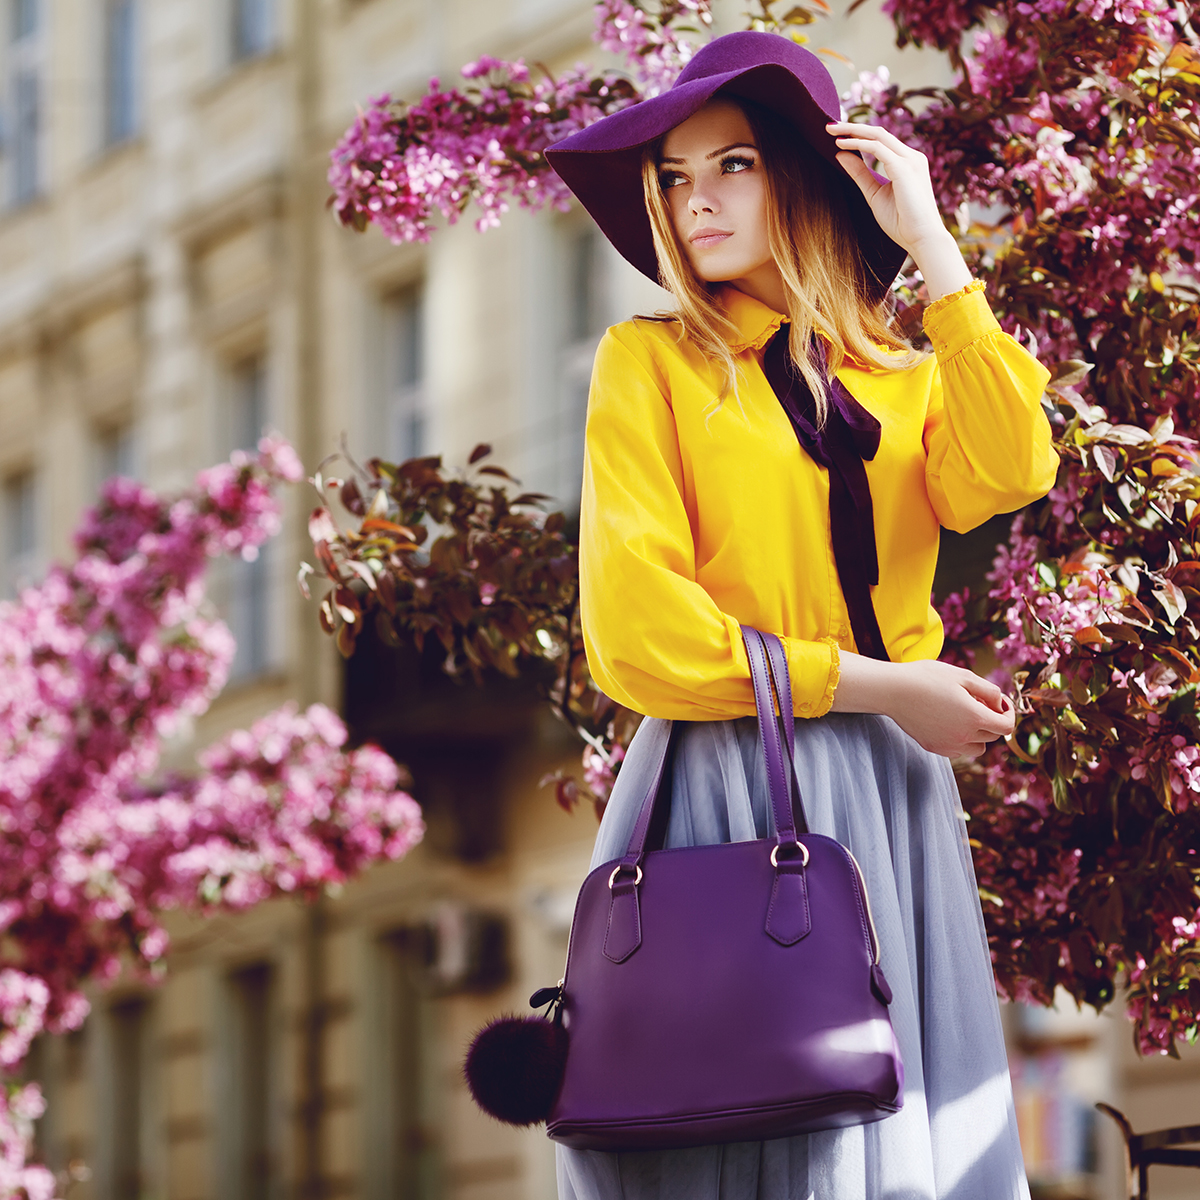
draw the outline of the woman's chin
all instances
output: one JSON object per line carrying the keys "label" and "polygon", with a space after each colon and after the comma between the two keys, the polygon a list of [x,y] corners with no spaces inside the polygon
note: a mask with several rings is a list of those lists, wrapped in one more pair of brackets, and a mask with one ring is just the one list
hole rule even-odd
{"label": "woman's chin", "polygon": [[710,284],[723,283],[740,277],[745,274],[744,264],[737,261],[721,259],[714,255],[710,255],[693,261],[693,269],[697,277],[703,281]]}
{"label": "woman's chin", "polygon": [[710,284],[725,283],[751,276],[765,265],[760,261],[747,259],[745,255],[722,254],[718,251],[697,254],[691,259],[694,272],[699,279]]}

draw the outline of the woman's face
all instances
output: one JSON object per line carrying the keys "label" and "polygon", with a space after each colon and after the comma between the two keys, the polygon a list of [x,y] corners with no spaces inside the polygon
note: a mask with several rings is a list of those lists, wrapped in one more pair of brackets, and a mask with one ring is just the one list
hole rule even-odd
{"label": "woman's face", "polygon": [[679,242],[698,277],[707,282],[728,282],[776,307],[783,288],[768,242],[766,180],[754,134],[742,109],[729,99],[716,98],[664,137],[658,167],[659,180]]}

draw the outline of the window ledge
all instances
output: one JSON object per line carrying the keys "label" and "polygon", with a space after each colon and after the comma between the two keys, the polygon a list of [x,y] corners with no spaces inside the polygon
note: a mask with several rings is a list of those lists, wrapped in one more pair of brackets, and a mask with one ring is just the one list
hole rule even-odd
{"label": "window ledge", "polygon": [[256,74],[271,70],[284,62],[287,56],[282,44],[278,43],[272,48],[254,56],[228,61],[209,78],[197,86],[193,93],[193,102],[202,105],[210,104],[245,80]]}
{"label": "window ledge", "polygon": [[285,668],[275,665],[271,665],[254,672],[235,677],[230,677],[218,697],[223,698],[231,695],[260,688],[264,689],[280,687],[293,682],[289,673]]}
{"label": "window ledge", "polygon": [[36,219],[39,214],[49,211],[51,207],[51,197],[48,190],[44,189],[33,196],[19,201],[6,202],[0,210],[0,227],[9,224],[15,224],[19,221]]}
{"label": "window ledge", "polygon": [[79,179],[85,179],[102,174],[114,168],[124,160],[140,157],[146,152],[146,142],[144,132],[140,130],[121,140],[104,144],[97,148],[80,172]]}

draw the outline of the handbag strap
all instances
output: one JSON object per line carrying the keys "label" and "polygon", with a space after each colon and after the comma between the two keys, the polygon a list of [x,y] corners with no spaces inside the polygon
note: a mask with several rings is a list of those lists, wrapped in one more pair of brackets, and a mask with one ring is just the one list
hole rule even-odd
{"label": "handbag strap", "polygon": [[[748,656],[758,719],[760,743],[763,748],[779,858],[794,847],[797,840],[797,815],[801,832],[808,831],[794,766],[794,718],[790,680],[784,648],[777,636],[742,625],[741,629]],[[669,738],[664,744],[642,803],[626,853],[613,873],[614,882],[621,872],[628,872],[637,877],[628,881],[636,886],[656,805],[669,802],[669,780],[664,780]],[[776,716],[776,698],[779,712]]]}
{"label": "handbag strap", "polygon": [[790,675],[786,653],[780,639],[772,634],[761,635],[767,652],[768,664],[777,695],[786,697],[786,703],[780,706],[785,738],[789,779],[792,799],[792,809],[797,829],[802,833],[810,832],[795,769],[795,723]]}
{"label": "handbag strap", "polygon": [[[796,840],[795,822],[791,804],[792,794],[789,778],[790,756],[785,760],[785,750],[776,713],[776,698],[778,698],[780,714],[787,714],[791,707],[790,685],[784,691],[771,669],[771,660],[767,642],[768,635],[778,644],[778,639],[752,628],[743,626],[742,634],[751,668],[751,679],[755,694],[760,740],[763,750],[778,847],[791,846]],[[782,721],[786,730],[786,715]]]}

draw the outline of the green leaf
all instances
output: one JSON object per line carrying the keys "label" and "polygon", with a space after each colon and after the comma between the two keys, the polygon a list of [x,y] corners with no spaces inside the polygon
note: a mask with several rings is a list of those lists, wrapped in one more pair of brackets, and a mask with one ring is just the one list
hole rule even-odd
{"label": "green leaf", "polygon": [[1166,613],[1169,624],[1173,626],[1184,616],[1187,607],[1186,598],[1180,588],[1170,580],[1160,580],[1158,585],[1153,589],[1153,593]]}
{"label": "green leaf", "polygon": [[1151,432],[1136,426],[1125,424],[1119,424],[1111,427],[1105,434],[1106,439],[1120,445],[1137,446],[1148,444],[1154,440]]}
{"label": "green leaf", "polygon": [[1079,359],[1069,359],[1050,365],[1051,377],[1050,383],[1063,387],[1071,387],[1083,381],[1090,371],[1094,370],[1094,364]]}
{"label": "green leaf", "polygon": [[1053,775],[1051,780],[1054,805],[1060,812],[1069,813],[1075,811],[1075,806],[1068,781],[1062,774],[1056,771]]}
{"label": "green leaf", "polygon": [[1073,710],[1069,708],[1065,708],[1060,711],[1059,718],[1060,723],[1069,730],[1075,733],[1086,733],[1087,727]]}
{"label": "green leaf", "polygon": [[1096,466],[1104,477],[1110,482],[1114,483],[1119,460],[1116,452],[1108,445],[1097,443],[1091,447],[1091,454]]}
{"label": "green leaf", "polygon": [[1168,413],[1160,416],[1156,419],[1150,430],[1150,435],[1153,441],[1160,444],[1165,442],[1174,436],[1175,425],[1172,416]]}

